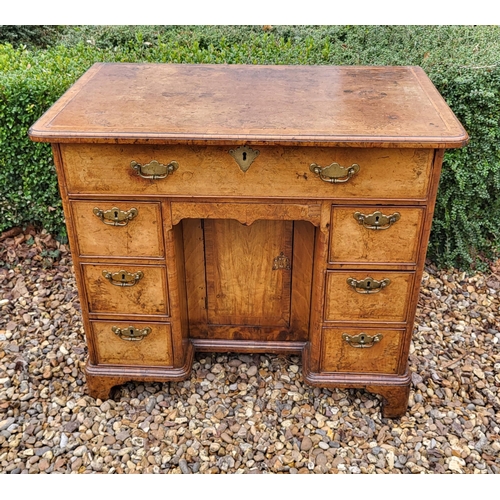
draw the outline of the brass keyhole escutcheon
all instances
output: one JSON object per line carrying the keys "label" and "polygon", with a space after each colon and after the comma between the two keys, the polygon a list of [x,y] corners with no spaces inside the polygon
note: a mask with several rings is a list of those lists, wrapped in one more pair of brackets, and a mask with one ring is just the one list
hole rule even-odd
{"label": "brass keyhole escutcheon", "polygon": [[229,150],[229,154],[233,157],[242,171],[245,172],[247,171],[255,159],[260,153],[258,150],[253,149],[248,146],[241,146],[234,149]]}
{"label": "brass keyhole escutcheon", "polygon": [[152,328],[148,327],[141,329],[131,326],[122,329],[113,325],[112,329],[113,333],[123,340],[128,341],[132,341],[134,342],[143,340],[147,336],[151,333],[151,329]]}
{"label": "brass keyhole escutcheon", "polygon": [[121,287],[130,287],[135,285],[142,279],[144,275],[142,271],[139,271],[135,273],[131,273],[125,270],[121,270],[115,273],[109,272],[107,270],[103,270],[102,273],[103,277],[105,278],[113,285]]}
{"label": "brass keyhole escutcheon", "polygon": [[396,212],[391,215],[385,215],[379,211],[375,211],[374,213],[366,215],[356,211],[353,215],[360,225],[364,226],[366,229],[377,230],[385,230],[390,228],[395,223],[400,220],[401,216],[399,212]]}
{"label": "brass keyhole escutcheon", "polygon": [[342,339],[348,344],[352,347],[357,348],[370,348],[382,340],[383,336],[381,333],[371,336],[363,332],[359,333],[361,334],[355,335],[349,335],[346,333],[342,333]]}
{"label": "brass keyhole escutcheon", "polygon": [[379,281],[372,278],[368,276],[363,280],[357,280],[353,278],[347,278],[347,284],[350,285],[355,292],[365,294],[371,294],[378,293],[390,284],[392,282],[388,279],[383,279]]}
{"label": "brass keyhole escutcheon", "polygon": [[273,260],[273,264],[272,269],[274,270],[278,270],[282,269],[285,270],[289,270],[291,269],[290,260],[289,258],[285,256],[283,252],[281,252],[279,256],[275,257]]}
{"label": "brass keyhole escutcheon", "polygon": [[138,215],[138,208],[131,208],[127,211],[123,211],[117,207],[114,207],[109,210],[103,210],[96,207],[93,210],[94,215],[96,215],[104,224],[114,226],[125,226]]}

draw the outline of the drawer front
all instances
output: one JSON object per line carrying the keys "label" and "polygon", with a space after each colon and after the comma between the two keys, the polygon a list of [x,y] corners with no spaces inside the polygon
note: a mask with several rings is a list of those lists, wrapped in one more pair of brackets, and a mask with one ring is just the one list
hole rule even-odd
{"label": "drawer front", "polygon": [[[367,328],[362,329],[336,328],[323,328],[322,355],[322,371],[327,372],[379,373],[397,373],[403,339],[404,330],[381,329]],[[356,347],[363,339],[366,347]],[[378,335],[380,340],[375,342]]]}
{"label": "drawer front", "polygon": [[[365,207],[333,207],[331,221],[330,248],[330,263],[355,264],[363,263],[382,264],[400,263],[405,264],[416,264],[419,247],[419,242],[424,216],[425,209],[417,207]],[[382,225],[380,229],[373,228],[372,221],[378,216]],[[390,217],[398,213],[394,222],[387,222],[382,216]],[[375,216],[370,218],[361,216]],[[379,217],[376,212],[382,213]]]}
{"label": "drawer front", "polygon": [[106,264],[82,264],[83,275],[89,308],[89,312],[94,313],[139,314],[157,314],[168,315],[167,300],[167,292],[166,269],[161,266],[144,266],[129,264],[112,265]]}
{"label": "drawer front", "polygon": [[[352,148],[274,147],[253,147],[260,152],[251,164],[240,167],[229,151],[237,148],[206,146],[164,146],[81,144],[60,144],[69,194],[83,193],[96,194],[114,193],[150,195],[197,196],[287,197],[371,199],[375,198],[394,199],[426,199],[433,156],[433,150]],[[336,163],[347,169],[356,163],[360,170],[345,182],[336,183],[326,182],[310,169],[313,163],[321,169]],[[134,161],[150,171],[153,159],[165,166],[176,161],[178,168],[162,179],[143,179],[131,165]],[[333,177],[348,171],[340,169]],[[338,179],[346,180],[347,176]]]}
{"label": "drawer front", "polygon": [[[156,366],[172,366],[173,362],[172,351],[171,332],[169,324],[159,323],[92,321],[91,330],[96,348],[97,364]],[[126,340],[132,336],[137,336],[136,340]],[[144,333],[148,334],[141,338]],[[136,329],[131,332],[132,327]]]}
{"label": "drawer front", "polygon": [[414,273],[394,272],[364,272],[354,271],[350,272],[331,271],[327,272],[324,321],[364,321],[405,322],[414,278]]}
{"label": "drawer front", "polygon": [[163,257],[163,239],[162,234],[160,205],[156,203],[116,202],[100,201],[91,202],[82,201],[71,201],[71,209],[76,230],[80,256],[132,257]]}

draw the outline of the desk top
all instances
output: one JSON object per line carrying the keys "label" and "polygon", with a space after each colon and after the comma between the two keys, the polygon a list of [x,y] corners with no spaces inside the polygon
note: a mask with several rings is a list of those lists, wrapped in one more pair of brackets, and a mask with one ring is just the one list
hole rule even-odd
{"label": "desk top", "polygon": [[237,144],[374,147],[454,148],[467,144],[468,135],[422,69],[418,67],[346,66],[280,66],[96,63],[30,128],[30,136],[34,141],[55,142],[186,144]]}

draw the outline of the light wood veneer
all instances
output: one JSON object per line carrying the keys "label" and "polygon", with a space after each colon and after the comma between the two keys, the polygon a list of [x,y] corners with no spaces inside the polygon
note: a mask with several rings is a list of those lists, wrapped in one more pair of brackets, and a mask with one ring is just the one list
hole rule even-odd
{"label": "light wood veneer", "polygon": [[[95,64],[29,129],[32,140],[52,143],[75,269],[89,351],[86,373],[89,394],[105,400],[114,386],[130,381],[178,381],[189,377],[194,351],[302,353],[304,380],[313,386],[362,388],[383,396],[383,416],[398,417],[406,411],[411,379],[407,361],[444,150],[464,146],[469,137],[423,71],[417,67],[372,67],[116,64]],[[393,217],[389,225],[370,227],[358,214]],[[143,178],[153,167],[162,169],[156,162],[170,167],[166,177]],[[369,285],[352,286],[352,279]],[[256,155],[251,164],[245,155]]]}

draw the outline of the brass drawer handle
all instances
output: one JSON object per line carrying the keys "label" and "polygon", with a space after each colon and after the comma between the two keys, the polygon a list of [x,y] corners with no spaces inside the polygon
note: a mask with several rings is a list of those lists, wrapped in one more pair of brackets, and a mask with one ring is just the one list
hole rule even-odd
{"label": "brass drawer handle", "polygon": [[112,330],[117,336],[123,340],[128,341],[140,341],[144,339],[148,335],[151,333],[151,328],[147,327],[143,329],[138,329],[133,326],[128,327],[123,329],[113,326]]}
{"label": "brass drawer handle", "polygon": [[136,285],[143,276],[143,272],[139,271],[135,273],[130,273],[127,271],[123,270],[113,273],[103,270],[102,275],[113,285],[123,287],[130,287]]}
{"label": "brass drawer handle", "polygon": [[344,183],[346,182],[357,173],[359,172],[360,168],[359,164],[354,164],[349,167],[344,167],[339,164],[334,162],[330,165],[325,167],[321,167],[314,163],[310,165],[310,171],[319,176],[322,181],[332,183]]}
{"label": "brass drawer handle", "polygon": [[371,294],[380,292],[380,291],[392,282],[388,279],[384,279],[380,281],[374,279],[370,277],[366,277],[365,279],[361,280],[357,280],[353,278],[348,278],[347,282],[357,293],[366,294]]}
{"label": "brass drawer handle", "polygon": [[377,343],[383,338],[383,334],[378,334],[371,336],[365,333],[361,333],[357,335],[352,336],[345,333],[342,334],[342,339],[346,342],[352,347],[357,348],[368,348],[372,347]]}
{"label": "brass drawer handle", "polygon": [[180,167],[176,161],[172,161],[166,165],[160,163],[156,160],[152,160],[152,161],[144,165],[138,163],[134,161],[131,162],[131,168],[135,170],[142,178],[149,179],[162,179],[167,177]]}
{"label": "brass drawer handle", "polygon": [[384,215],[381,211],[376,211],[370,215],[366,215],[356,211],[353,215],[356,220],[367,229],[378,230],[385,230],[389,228],[396,222],[401,218],[400,214],[397,212],[389,216]]}
{"label": "brass drawer handle", "polygon": [[114,207],[109,210],[102,210],[97,207],[93,208],[93,212],[104,224],[114,226],[125,226],[138,215],[138,209],[132,208],[127,211],[123,211],[116,207]]}

